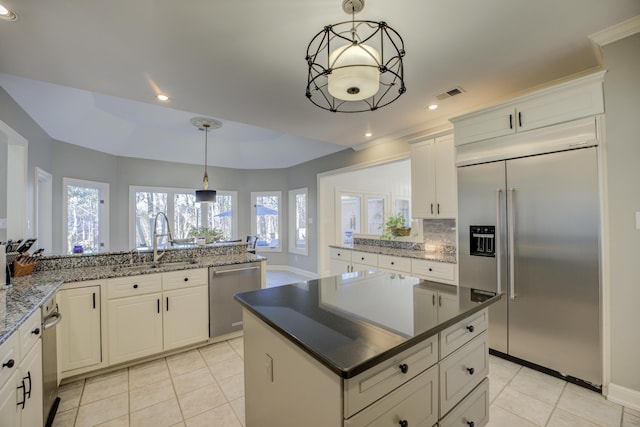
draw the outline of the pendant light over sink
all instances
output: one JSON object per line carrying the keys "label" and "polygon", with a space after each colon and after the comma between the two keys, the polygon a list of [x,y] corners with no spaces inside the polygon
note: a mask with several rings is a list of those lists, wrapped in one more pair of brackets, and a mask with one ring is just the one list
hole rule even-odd
{"label": "pendant light over sink", "polygon": [[351,21],[328,25],[311,40],[307,49],[308,80],[306,90],[306,97],[316,106],[334,112],[355,112],[374,111],[393,102],[407,91],[404,83],[403,60],[405,53],[403,40],[397,32],[383,21],[378,22],[361,20],[355,20],[355,14],[364,9],[364,0],[343,0],[342,7],[345,12],[351,15]]}
{"label": "pendant light over sink", "polygon": [[203,117],[196,117],[191,119],[191,124],[193,125],[205,133],[205,148],[204,167],[203,186],[203,190],[196,190],[196,203],[213,203],[216,199],[216,190],[209,190],[209,183],[207,169],[207,160],[208,152],[207,148],[208,142],[208,132],[212,129],[219,129],[223,124],[219,121],[214,119]]}

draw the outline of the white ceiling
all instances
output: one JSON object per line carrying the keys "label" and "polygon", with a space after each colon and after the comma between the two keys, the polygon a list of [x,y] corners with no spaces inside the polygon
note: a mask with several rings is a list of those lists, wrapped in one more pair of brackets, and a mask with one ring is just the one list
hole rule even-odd
{"label": "white ceiling", "polygon": [[[0,84],[52,138],[116,155],[199,164],[203,162],[204,136],[188,122],[195,115],[219,118],[225,125],[209,134],[209,164],[237,168],[283,168],[363,143],[384,141],[421,132],[442,125],[450,117],[550,81],[600,65],[587,36],[640,14],[640,0],[368,0],[359,19],[384,20],[402,35],[406,48],[405,67],[407,93],[394,103],[375,112],[352,114],[331,113],[314,106],[305,97],[307,44],[325,25],[350,19],[341,9],[341,0],[184,0],[179,2],[166,0],[0,0],[19,15],[17,22],[0,21]],[[459,85],[465,93],[443,101],[435,112],[424,109],[440,93]],[[154,99],[157,92],[167,93],[172,101],[165,105]],[[374,136],[368,139],[363,135],[369,130]]]}

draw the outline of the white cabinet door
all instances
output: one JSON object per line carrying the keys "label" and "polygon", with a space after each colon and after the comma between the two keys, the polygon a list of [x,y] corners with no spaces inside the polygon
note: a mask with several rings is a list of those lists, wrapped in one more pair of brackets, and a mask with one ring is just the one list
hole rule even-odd
{"label": "white cabinet door", "polygon": [[163,327],[164,333],[164,349],[167,350],[207,340],[209,336],[209,313],[208,286],[196,286],[164,292],[163,296],[164,300]]}
{"label": "white cabinet door", "polygon": [[130,360],[161,352],[163,348],[163,327],[161,307],[161,292],[112,300],[108,301],[108,321],[109,363],[113,364]]}
{"label": "white cabinet door", "polygon": [[457,172],[455,164],[455,151],[453,135],[448,135],[441,138],[436,138],[435,143],[435,183],[436,203],[435,216],[442,218],[457,218]]}
{"label": "white cabinet door", "polygon": [[24,404],[17,405],[20,413],[21,426],[25,427],[30,426],[43,426],[43,385],[42,356],[42,344],[40,338],[36,343],[22,360],[21,365],[21,374],[22,376],[20,386],[18,389],[18,404],[24,400]]}
{"label": "white cabinet door", "polygon": [[331,259],[330,262],[330,271],[332,276],[335,275],[340,275],[342,274],[351,272],[351,264],[349,261],[345,261],[341,260]]}
{"label": "white cabinet door", "polygon": [[464,119],[454,123],[456,145],[461,145],[473,142],[497,137],[515,133],[516,129],[516,113],[514,105],[507,105],[507,106],[488,109],[477,115],[471,115]]}
{"label": "white cabinet door", "polygon": [[60,348],[58,349],[62,372],[98,364],[102,361],[101,346],[101,316],[100,303],[101,299],[100,286],[96,285],[81,288],[60,290],[57,298],[60,310],[64,315],[62,320],[58,327],[58,332],[60,336]]}
{"label": "white cabinet door", "polygon": [[434,140],[431,139],[411,145],[411,202],[412,216],[415,218],[427,218],[432,217],[435,211],[435,169],[434,146]]}
{"label": "white cabinet door", "polygon": [[455,164],[455,151],[453,135],[445,136],[412,144],[411,149],[411,176],[412,214],[413,218],[457,218],[457,174]]}
{"label": "white cabinet door", "polygon": [[18,408],[16,405],[16,388],[19,384],[19,373],[16,366],[13,370],[13,372],[8,378],[3,387],[0,387],[0,425],[8,427],[15,427],[19,426],[19,413]]}

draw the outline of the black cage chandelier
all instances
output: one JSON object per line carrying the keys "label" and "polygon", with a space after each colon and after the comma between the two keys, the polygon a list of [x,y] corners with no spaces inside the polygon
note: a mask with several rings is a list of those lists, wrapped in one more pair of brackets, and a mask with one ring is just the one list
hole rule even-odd
{"label": "black cage chandelier", "polygon": [[318,107],[334,112],[345,112],[352,113],[376,110],[393,102],[406,92],[403,68],[403,59],[405,55],[404,44],[401,36],[384,22],[355,20],[355,14],[364,9],[364,0],[343,0],[342,6],[344,11],[352,16],[352,20],[327,26],[312,39],[307,49],[308,79],[306,89],[306,97]]}

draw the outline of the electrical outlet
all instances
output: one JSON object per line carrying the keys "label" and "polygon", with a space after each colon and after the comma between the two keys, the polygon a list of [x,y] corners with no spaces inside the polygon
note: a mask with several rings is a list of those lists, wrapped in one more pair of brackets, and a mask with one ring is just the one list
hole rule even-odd
{"label": "electrical outlet", "polygon": [[0,229],[6,229],[8,225],[8,221],[7,218],[0,218]]}

